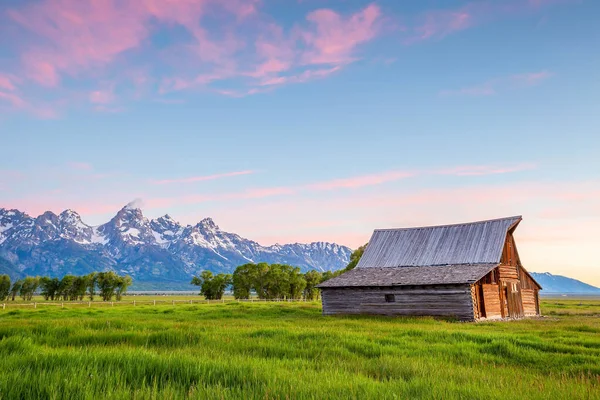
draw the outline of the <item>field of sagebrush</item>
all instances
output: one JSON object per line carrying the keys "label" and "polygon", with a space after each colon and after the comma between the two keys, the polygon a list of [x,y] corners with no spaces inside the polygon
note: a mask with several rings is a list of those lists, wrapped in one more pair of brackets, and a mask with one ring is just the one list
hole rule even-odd
{"label": "field of sagebrush", "polygon": [[322,317],[319,303],[284,303],[256,304],[243,303],[75,308],[0,309],[0,399],[83,399],[112,398],[307,399],[412,399],[416,398],[459,399],[485,398],[490,399],[600,399],[600,300],[544,300],[542,312],[547,316],[543,319],[489,323],[464,323],[423,318],[349,317]]}

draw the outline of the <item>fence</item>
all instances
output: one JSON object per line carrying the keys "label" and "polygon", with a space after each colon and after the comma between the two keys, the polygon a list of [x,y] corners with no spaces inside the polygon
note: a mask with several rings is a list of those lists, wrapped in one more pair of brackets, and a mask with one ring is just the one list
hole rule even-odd
{"label": "fence", "polygon": [[39,307],[50,306],[58,307],[62,308],[76,306],[89,308],[98,306],[103,307],[110,307],[132,305],[133,307],[137,306],[150,305],[154,306],[161,305],[170,305],[174,306],[180,304],[214,304],[237,303],[276,303],[311,302],[304,299],[275,299],[271,300],[265,299],[232,299],[210,300],[149,300],[117,301],[76,301],[54,302],[10,303],[2,303],[1,309],[5,310],[8,308],[27,308],[31,307],[35,309]]}

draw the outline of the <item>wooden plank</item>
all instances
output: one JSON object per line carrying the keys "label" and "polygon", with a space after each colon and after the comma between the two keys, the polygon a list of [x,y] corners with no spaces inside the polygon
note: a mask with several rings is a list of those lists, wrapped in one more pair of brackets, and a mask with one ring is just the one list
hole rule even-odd
{"label": "wooden plank", "polygon": [[488,284],[482,285],[484,299],[485,315],[486,318],[491,318],[502,317],[500,297],[499,296],[499,289],[498,285]]}
{"label": "wooden plank", "polygon": [[[453,317],[464,320],[474,320],[473,302],[469,285],[445,285],[438,287],[432,287],[426,290],[422,287],[408,288],[403,287],[381,288],[326,288],[322,289],[323,312],[325,315],[348,314],[410,315],[423,315]],[[385,294],[394,294],[395,302],[385,302]]]}

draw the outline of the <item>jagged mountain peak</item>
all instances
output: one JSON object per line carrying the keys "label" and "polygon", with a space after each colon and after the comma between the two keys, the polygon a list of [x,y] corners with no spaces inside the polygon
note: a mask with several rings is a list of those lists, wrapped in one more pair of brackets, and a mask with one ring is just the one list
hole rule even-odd
{"label": "jagged mountain peak", "polygon": [[93,227],[85,224],[78,213],[72,210],[66,210],[57,215],[49,211],[34,219],[17,210],[0,210],[0,256],[11,260],[23,274],[60,276],[66,273],[87,273],[93,270],[112,270],[130,274],[137,280],[159,281],[167,276],[170,281],[188,282],[191,276],[205,269],[215,272],[233,272],[237,266],[249,262],[283,263],[298,266],[304,270],[315,269],[323,271],[337,269],[346,266],[351,253],[350,248],[324,242],[287,244],[266,246],[232,233],[221,230],[212,218],[205,218],[194,225],[182,225],[168,214],[151,220],[145,217],[138,203],[133,202],[120,209],[111,220],[101,226]]}
{"label": "jagged mountain peak", "polygon": [[196,226],[211,230],[220,230],[219,226],[215,223],[213,219],[209,217],[202,219]]}

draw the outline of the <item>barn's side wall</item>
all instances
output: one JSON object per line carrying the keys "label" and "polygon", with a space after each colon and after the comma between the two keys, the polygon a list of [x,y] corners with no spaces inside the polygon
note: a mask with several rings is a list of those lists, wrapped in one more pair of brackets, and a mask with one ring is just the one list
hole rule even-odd
{"label": "barn's side wall", "polygon": [[474,308],[474,315],[476,319],[517,318],[527,317],[540,315],[539,306],[539,286],[526,271],[521,264],[513,235],[509,232],[506,239],[499,266],[493,270],[477,282],[472,290],[475,295]]}
{"label": "barn's side wall", "polygon": [[[426,316],[453,317],[463,320],[474,320],[474,314],[470,285],[432,285],[426,286],[371,287],[367,288],[322,288],[323,315],[348,314],[369,314],[415,316]],[[394,296],[394,302],[386,302],[385,294]]]}

